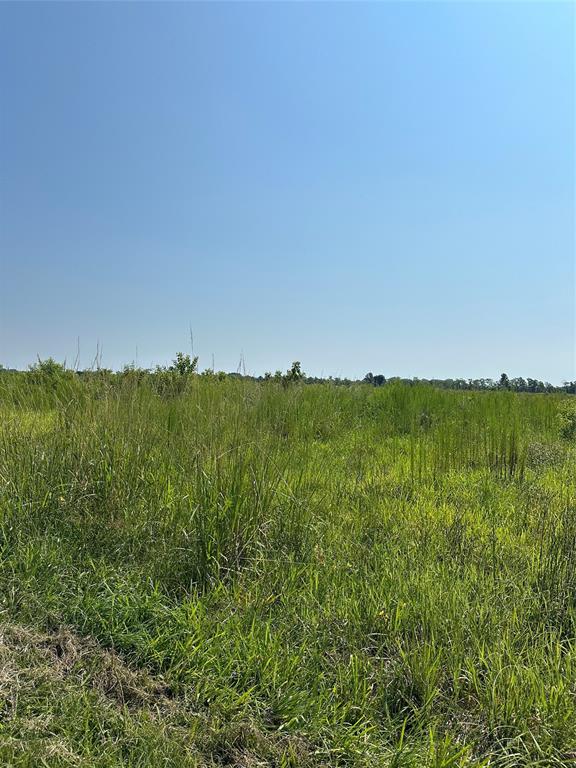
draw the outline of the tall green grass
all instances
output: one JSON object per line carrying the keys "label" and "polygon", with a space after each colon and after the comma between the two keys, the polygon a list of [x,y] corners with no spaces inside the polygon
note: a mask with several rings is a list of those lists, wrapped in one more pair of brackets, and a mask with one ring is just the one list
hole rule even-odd
{"label": "tall green grass", "polygon": [[[571,408],[566,397],[498,392],[474,393],[392,384],[381,388],[290,385],[190,376],[185,386],[160,390],[132,376],[119,381],[15,375],[0,378],[0,574],[2,622],[39,633],[71,632],[117,654],[122,664],[162,680],[172,693],[170,714],[113,707],[105,697],[94,698],[90,673],[77,664],[54,699],[54,685],[42,696],[0,710],[0,758],[12,765],[437,766],[568,766],[576,760],[575,546],[576,541],[574,444],[559,427],[558,415]],[[38,655],[29,674],[41,675],[47,659]],[[47,743],[56,737],[61,747],[52,754]],[[32,714],[41,722],[30,736]]]}

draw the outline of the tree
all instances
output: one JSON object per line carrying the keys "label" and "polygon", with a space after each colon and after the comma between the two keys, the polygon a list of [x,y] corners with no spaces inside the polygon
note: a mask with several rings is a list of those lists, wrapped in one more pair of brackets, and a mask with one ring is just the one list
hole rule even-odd
{"label": "tree", "polygon": [[177,352],[176,356],[168,370],[179,374],[180,375],[185,376],[196,372],[198,360],[198,356],[191,358],[190,355],[185,355],[181,352]]}
{"label": "tree", "polygon": [[384,375],[380,374],[375,375],[371,372],[366,374],[362,382],[375,386],[382,386],[386,381]]}
{"label": "tree", "polygon": [[51,357],[48,358],[42,361],[39,357],[37,363],[29,366],[29,370],[34,373],[40,374],[49,377],[59,376],[63,375],[67,372],[65,365],[58,363]]}
{"label": "tree", "polygon": [[526,391],[527,387],[527,382],[521,377],[517,377],[510,380],[510,388],[516,391],[521,392]]}
{"label": "tree", "polygon": [[303,380],[304,375],[301,369],[301,365],[300,361],[294,361],[290,369],[286,373],[283,378],[284,383],[293,383]]}
{"label": "tree", "polygon": [[499,387],[502,389],[510,389],[510,383],[508,375],[506,373],[502,373],[500,377],[499,383]]}

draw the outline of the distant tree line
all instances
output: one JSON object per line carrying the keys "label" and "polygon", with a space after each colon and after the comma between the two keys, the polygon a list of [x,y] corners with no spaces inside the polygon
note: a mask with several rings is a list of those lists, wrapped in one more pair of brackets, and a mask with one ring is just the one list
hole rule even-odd
{"label": "distant tree line", "polygon": [[139,367],[134,364],[125,365],[121,372],[99,367],[82,370],[72,370],[52,359],[40,360],[25,372],[0,366],[0,375],[19,374],[29,376],[32,381],[52,379],[58,376],[76,376],[87,379],[95,377],[112,381],[116,379],[129,379],[137,383],[141,381],[153,381],[159,391],[170,390],[180,391],[191,377],[197,376],[222,380],[230,378],[273,383],[289,386],[295,384],[332,384],[338,386],[364,385],[378,387],[399,383],[406,385],[424,384],[443,389],[488,391],[503,390],[532,393],[561,393],[576,394],[576,381],[567,381],[558,386],[537,379],[518,377],[511,378],[503,372],[497,380],[489,378],[468,379],[460,378],[415,378],[390,377],[386,378],[384,374],[369,372],[361,379],[309,376],[305,374],[299,361],[294,361],[287,371],[266,372],[263,376],[253,376],[237,372],[229,373],[212,369],[198,370],[198,358],[178,352],[170,366],[157,366],[152,369]]}
{"label": "distant tree line", "polygon": [[462,390],[508,390],[516,392],[546,393],[557,392],[576,394],[576,381],[567,381],[559,386],[529,377],[525,379],[521,377],[510,378],[506,373],[502,373],[498,381],[490,378],[468,379],[458,378],[438,379],[414,378],[410,379],[397,377],[387,379],[382,375],[375,375],[370,372],[364,377],[363,382],[375,386],[381,386],[388,382],[400,382],[407,384],[424,383],[440,388]]}

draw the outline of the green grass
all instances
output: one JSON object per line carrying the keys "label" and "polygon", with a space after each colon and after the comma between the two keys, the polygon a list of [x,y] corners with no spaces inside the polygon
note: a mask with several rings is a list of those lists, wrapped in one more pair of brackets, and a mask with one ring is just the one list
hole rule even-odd
{"label": "green grass", "polygon": [[128,377],[109,380],[4,375],[0,382],[0,764],[10,766],[361,766],[445,768],[452,766],[576,766],[576,460],[573,441],[562,428],[573,402],[561,395],[454,392],[423,386],[290,386],[191,376],[184,387],[159,391]]}

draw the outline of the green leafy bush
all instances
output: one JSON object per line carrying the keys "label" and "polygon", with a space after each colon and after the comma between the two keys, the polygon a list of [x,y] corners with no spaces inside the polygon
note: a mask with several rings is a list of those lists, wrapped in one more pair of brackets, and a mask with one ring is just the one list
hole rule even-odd
{"label": "green leafy bush", "polygon": [[576,402],[571,400],[563,403],[558,412],[559,435],[565,439],[576,439]]}

